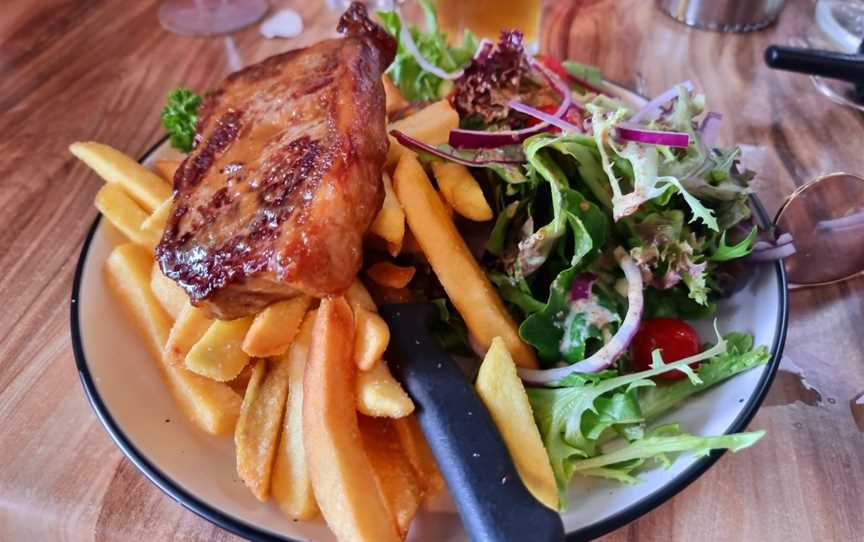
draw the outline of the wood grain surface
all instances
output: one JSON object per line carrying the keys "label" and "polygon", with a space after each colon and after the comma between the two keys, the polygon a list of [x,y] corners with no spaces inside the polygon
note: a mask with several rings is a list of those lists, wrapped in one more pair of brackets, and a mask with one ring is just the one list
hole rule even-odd
{"label": "wood grain surface", "polygon": [[[140,475],[115,447],[89,407],[77,378],[69,337],[69,298],[73,271],[83,238],[96,213],[91,201],[101,182],[66,151],[69,142],[93,138],[138,156],[162,136],[157,117],[167,91],[181,83],[203,91],[229,73],[223,38],[188,39],[163,32],[156,19],[157,2],[108,0],[6,0],[0,18],[0,418],[0,540],[237,540],[176,504]],[[863,278],[835,286],[794,292],[785,364],[800,369],[814,390],[807,390],[792,372],[782,371],[751,427],[768,429],[768,437],[746,453],[724,456],[711,470],[673,499],[637,521],[607,536],[607,540],[860,540],[864,529],[864,434],[853,419],[850,402],[864,390]],[[765,70],[761,57],[767,43],[783,43],[812,25],[813,0],[790,0],[777,25],[756,34],[732,35],[688,29],[658,12],[649,0],[563,0],[546,2],[542,47],[549,53],[601,66],[609,78],[652,95],[686,78],[707,92],[710,108],[726,114],[720,142],[743,144],[746,165],[760,172],[756,190],[770,211],[776,210],[787,193],[816,175],[837,170],[864,173],[864,117],[819,97],[805,77]],[[263,40],[254,27],[233,36],[244,64],[332,35],[336,17],[323,0],[272,2],[299,10],[307,28],[297,40]]]}

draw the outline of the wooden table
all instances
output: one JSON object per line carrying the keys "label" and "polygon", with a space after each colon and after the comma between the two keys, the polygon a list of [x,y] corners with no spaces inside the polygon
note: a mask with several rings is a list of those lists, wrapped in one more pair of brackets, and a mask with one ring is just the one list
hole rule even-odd
{"label": "wooden table", "polygon": [[[156,19],[156,2],[13,0],[5,2],[0,23],[0,270],[0,522],[0,540],[232,540],[236,539],[182,508],[143,478],[115,447],[88,406],[77,377],[69,339],[68,303],[73,270],[85,232],[96,214],[91,201],[101,182],[65,150],[70,141],[91,139],[109,143],[138,156],[162,135],[157,118],[167,92],[180,83],[204,90],[228,73],[223,39],[184,39],[161,30]],[[805,372],[807,380],[821,395],[821,402],[790,373],[781,373],[751,427],[768,429],[768,438],[746,453],[725,456],[713,469],[668,503],[609,536],[607,540],[854,540],[864,534],[864,434],[854,423],[849,401],[864,391],[864,309],[861,296],[864,278],[836,286],[794,293],[786,357]],[[777,26],[756,34],[728,35],[689,29],[660,14],[648,0],[563,0],[547,4],[542,47],[552,54],[602,66],[609,78],[652,94],[687,78],[708,92],[711,108],[726,113],[721,141],[743,143],[748,166],[761,172],[756,188],[769,210],[776,210],[786,193],[818,174],[836,170],[863,171],[864,117],[820,98],[805,77],[765,70],[761,59],[765,46],[799,35],[812,24],[813,1],[790,0]],[[248,63],[333,33],[335,17],[321,1],[274,1],[301,11],[307,31],[292,41],[266,41],[252,28],[234,36],[240,57]]]}

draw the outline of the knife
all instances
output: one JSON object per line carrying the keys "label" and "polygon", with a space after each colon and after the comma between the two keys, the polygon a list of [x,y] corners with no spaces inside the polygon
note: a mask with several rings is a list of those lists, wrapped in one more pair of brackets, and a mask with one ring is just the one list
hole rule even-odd
{"label": "knife", "polygon": [[440,346],[430,331],[430,325],[437,314],[436,307],[427,303],[408,303],[382,306],[379,311],[391,330],[391,341],[388,350],[391,370],[415,402],[417,418],[458,509],[467,533],[474,542],[558,542],[564,540],[564,529],[560,514],[535,499],[522,482],[503,441],[487,410],[460,368]]}

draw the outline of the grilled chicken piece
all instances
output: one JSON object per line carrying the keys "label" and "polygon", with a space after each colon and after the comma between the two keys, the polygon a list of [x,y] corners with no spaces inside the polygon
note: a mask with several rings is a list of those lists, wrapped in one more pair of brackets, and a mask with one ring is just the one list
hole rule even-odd
{"label": "grilled chicken piece", "polygon": [[303,292],[318,297],[338,295],[349,287],[362,263],[362,237],[383,202],[381,175],[387,149],[384,91],[380,77],[395,55],[394,39],[367,18],[363,6],[355,3],[342,18],[338,29],[348,37],[320,42],[310,47],[274,56],[233,74],[201,105],[194,148],[174,176],[174,201],[166,229],[156,252],[162,271],[186,290],[194,304],[203,308],[213,317],[231,319],[251,314],[271,303]]}

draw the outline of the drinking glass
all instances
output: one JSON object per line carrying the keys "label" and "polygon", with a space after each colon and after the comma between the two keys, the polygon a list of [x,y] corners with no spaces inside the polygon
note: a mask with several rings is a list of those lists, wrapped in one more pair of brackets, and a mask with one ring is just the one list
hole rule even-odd
{"label": "drinking glass", "polygon": [[516,29],[523,33],[526,46],[529,52],[535,52],[538,48],[542,0],[435,0],[440,24],[451,40],[459,41],[465,29],[469,29],[479,37],[497,41],[501,31]]}
{"label": "drinking glass", "polygon": [[158,12],[159,20],[163,27],[174,33],[187,36],[209,36],[232,33],[255,23],[265,15],[269,8],[269,2],[265,0],[169,0],[162,3]]}

